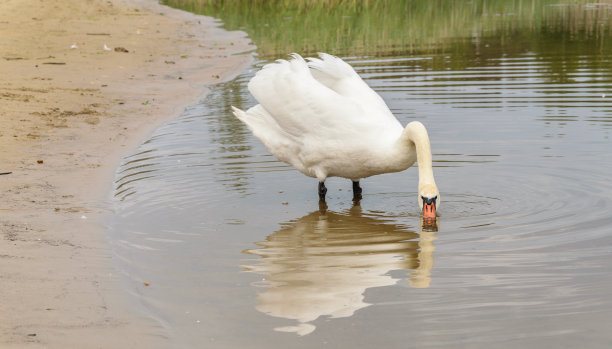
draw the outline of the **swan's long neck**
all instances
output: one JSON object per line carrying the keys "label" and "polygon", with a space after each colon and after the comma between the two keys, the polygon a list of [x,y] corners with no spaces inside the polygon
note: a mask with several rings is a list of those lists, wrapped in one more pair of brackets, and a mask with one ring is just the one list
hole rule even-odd
{"label": "swan's long neck", "polygon": [[407,125],[402,134],[401,141],[409,145],[413,146],[416,152],[418,165],[419,177],[419,189],[423,188],[423,186],[430,185],[435,186],[435,183],[432,166],[432,157],[430,143],[427,131],[421,123],[417,121],[413,121]]}

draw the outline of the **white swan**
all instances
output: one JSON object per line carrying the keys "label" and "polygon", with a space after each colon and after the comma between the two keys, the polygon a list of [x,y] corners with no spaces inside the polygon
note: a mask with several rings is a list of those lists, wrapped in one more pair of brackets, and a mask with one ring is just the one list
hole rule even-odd
{"label": "white swan", "polygon": [[232,107],[234,115],[243,122],[276,158],[293,166],[303,174],[319,179],[319,199],[324,202],[327,189],[324,184],[325,178],[335,176],[353,180],[354,199],[358,201],[361,197],[360,179],[379,174],[406,170],[417,160],[419,170],[418,201],[425,217],[433,218],[440,203],[440,195],[434,179],[429,138],[425,128],[419,121],[413,121],[403,128],[379,95],[370,88],[348,64],[339,58],[328,54],[320,54],[320,58],[308,58],[308,63],[299,54],[292,54],[291,60],[280,60],[264,66],[249,82],[248,88],[259,104],[245,111]]}

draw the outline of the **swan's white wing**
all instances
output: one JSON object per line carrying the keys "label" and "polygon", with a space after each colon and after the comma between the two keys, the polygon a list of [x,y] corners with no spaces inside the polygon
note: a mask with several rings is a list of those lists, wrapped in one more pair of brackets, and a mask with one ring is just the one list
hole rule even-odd
{"label": "swan's white wing", "polygon": [[[251,80],[248,86],[251,93],[260,104],[245,112],[233,110],[237,117],[243,120],[274,156],[281,160],[291,164],[304,174],[323,180],[329,176],[339,176],[355,180],[384,172],[389,168],[387,161],[390,150],[402,133],[403,129],[398,121],[391,114],[380,98],[357,76],[351,81],[362,86],[354,87],[352,91],[363,90],[365,95],[360,98],[356,93],[349,96],[339,93],[314,77],[305,60],[295,53],[291,61],[281,60],[263,67]],[[351,80],[345,79],[343,83],[349,84]],[[336,85],[329,85],[337,89]]]}
{"label": "swan's white wing", "polygon": [[[384,108],[368,106],[366,102],[361,102],[353,96],[349,97],[341,94],[314,78],[308,66],[302,57],[294,53],[292,61],[281,60],[265,66],[251,79],[248,86],[250,91],[263,108],[271,115],[282,130],[296,138],[305,139],[312,143],[317,141],[326,142],[350,142],[354,137],[363,138],[377,137],[379,133],[388,133],[388,128],[402,128],[394,117],[395,124],[389,125],[388,110],[380,98],[357,76],[353,81],[364,85],[370,91],[379,98]],[[369,100],[376,100],[369,95]]]}
{"label": "swan's white wing", "polygon": [[341,95],[350,99],[355,103],[359,104],[369,116],[380,118],[379,122],[387,122],[392,124],[399,123],[382,98],[364,82],[351,66],[338,57],[323,53],[319,53],[320,58],[308,58],[308,65],[314,78],[329,88]]}
{"label": "swan's white wing", "polygon": [[300,166],[295,161],[295,155],[300,153],[302,145],[300,140],[283,131],[274,119],[262,106],[258,104],[245,112],[232,106],[234,115],[247,125],[253,133],[277,159],[291,164],[296,167]]}

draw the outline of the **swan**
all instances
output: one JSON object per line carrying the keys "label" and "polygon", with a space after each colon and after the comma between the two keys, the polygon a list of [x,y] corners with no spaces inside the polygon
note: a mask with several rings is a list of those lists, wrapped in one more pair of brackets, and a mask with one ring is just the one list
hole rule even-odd
{"label": "swan", "polygon": [[424,218],[435,218],[440,204],[440,194],[434,179],[432,167],[432,156],[428,134],[423,124],[417,121],[411,122],[404,128],[391,112],[381,97],[364,82],[351,66],[336,56],[320,53],[318,58],[304,58],[294,52],[288,60],[280,59],[273,63],[266,64],[248,83],[248,89],[259,104],[245,111],[232,106],[233,114],[242,121],[276,158],[291,165],[305,175],[319,179],[318,192],[321,203],[325,203],[326,188],[324,183],[327,177],[340,177],[352,180],[354,200],[358,202],[361,198],[360,179],[379,174],[402,171],[418,162],[418,203]]}

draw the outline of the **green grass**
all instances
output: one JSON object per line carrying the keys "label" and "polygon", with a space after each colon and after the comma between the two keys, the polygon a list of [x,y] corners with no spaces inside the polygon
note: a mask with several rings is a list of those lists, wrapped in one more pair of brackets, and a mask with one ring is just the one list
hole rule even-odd
{"label": "green grass", "polygon": [[605,38],[609,36],[612,17],[612,3],[593,5],[585,0],[453,0],[360,0],[163,0],[165,4],[193,12],[221,18],[228,30],[242,30],[247,32],[258,48],[258,53],[263,57],[274,57],[291,52],[310,54],[321,51],[344,55],[387,55],[401,52],[415,53],[446,51],[455,44],[478,45],[481,40],[490,38],[511,44],[516,38],[540,38],[544,35],[561,36],[563,40],[592,40],[604,47],[606,43]]}

